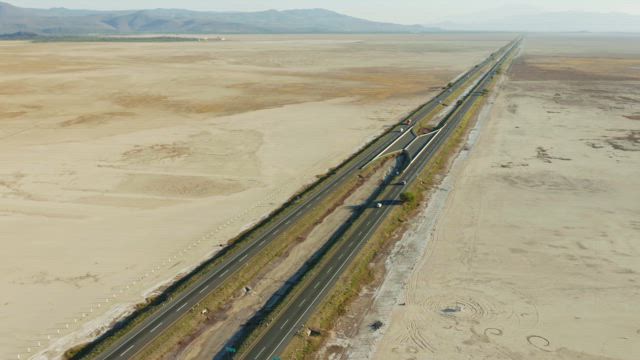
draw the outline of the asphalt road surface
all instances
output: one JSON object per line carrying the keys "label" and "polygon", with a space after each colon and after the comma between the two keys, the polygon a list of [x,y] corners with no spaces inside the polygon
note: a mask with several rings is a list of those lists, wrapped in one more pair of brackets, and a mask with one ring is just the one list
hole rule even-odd
{"label": "asphalt road surface", "polygon": [[[355,224],[353,229],[338,245],[337,251],[332,251],[331,258],[327,260],[309,281],[304,283],[304,288],[292,299],[287,301],[287,306],[276,318],[271,321],[267,330],[252,346],[249,350],[239,357],[243,359],[262,360],[278,359],[278,355],[286,346],[330,290],[353,258],[357,254],[391,210],[393,206],[385,205],[380,208],[373,206],[366,209]],[[377,202],[384,204],[396,204],[402,193],[409,187],[442,145],[448,138],[480,95],[480,91],[487,87],[499,66],[503,63],[510,51],[501,57],[499,62],[488,71],[466,98],[464,102],[451,111],[440,125],[436,133],[428,138],[425,148],[419,155],[416,161],[410,164],[398,178],[384,183],[386,190]],[[509,50],[514,50],[518,43],[513,44]],[[403,179],[407,184],[402,185]]]}
{"label": "asphalt road surface", "polygon": [[[172,297],[160,308],[94,358],[100,360],[129,359],[139,352],[203,299],[220,287],[232,275],[250,263],[253,257],[284,231],[325,199],[327,195],[405,133],[400,131],[400,126],[408,132],[418,120],[427,115],[453,92],[465,85],[467,80],[493,60],[489,57],[452,83],[450,90],[444,90],[421,107],[409,117],[411,125],[396,125],[393,129],[376,140],[320,184],[309,194],[304,196],[281,216],[278,221],[267,224],[259,230],[260,234],[251,240],[238,244],[238,249],[217,267],[199,275],[199,279],[186,290]],[[375,214],[385,214],[389,210],[385,208]]]}

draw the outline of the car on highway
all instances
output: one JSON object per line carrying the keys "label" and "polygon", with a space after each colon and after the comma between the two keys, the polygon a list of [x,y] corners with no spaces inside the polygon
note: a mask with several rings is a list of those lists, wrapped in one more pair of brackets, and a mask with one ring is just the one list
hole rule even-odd
{"label": "car on highway", "polygon": [[398,183],[398,184],[403,186],[407,184],[407,181],[405,180],[403,180]]}
{"label": "car on highway", "polygon": [[382,208],[382,203],[378,202],[375,204],[376,208]]}

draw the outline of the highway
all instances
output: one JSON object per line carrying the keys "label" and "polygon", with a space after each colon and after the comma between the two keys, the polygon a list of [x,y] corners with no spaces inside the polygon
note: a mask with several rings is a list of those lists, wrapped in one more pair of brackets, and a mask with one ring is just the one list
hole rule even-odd
{"label": "highway", "polygon": [[[137,354],[203,299],[220,287],[227,279],[250,263],[253,257],[302,217],[323,201],[331,192],[401,137],[415,125],[417,119],[421,119],[437,107],[452,93],[466,84],[467,80],[493,60],[491,56],[456,80],[448,90],[444,90],[408,117],[412,121],[410,126],[402,124],[397,125],[374,141],[358,154],[344,164],[312,190],[303,196],[274,221],[269,222],[255,231],[256,235],[235,245],[235,251],[214,268],[198,274],[198,279],[187,289],[169,297],[165,304],[108,347],[94,358],[99,360],[128,359]],[[87,353],[81,353],[75,359],[85,358]],[[95,342],[91,346],[98,346],[100,342]],[[399,131],[400,127],[405,128],[404,132]]]}
{"label": "highway", "polygon": [[[278,359],[277,355],[282,351],[328,293],[354,257],[362,248],[391,210],[393,205],[385,205],[380,208],[368,206],[345,238],[336,244],[337,250],[331,252],[330,258],[325,260],[309,279],[302,283],[303,288],[290,299],[286,300],[285,308],[270,322],[267,329],[261,335],[239,359],[266,360]],[[425,137],[425,145],[416,158],[398,177],[387,179],[381,186],[385,188],[380,198],[375,201],[385,204],[397,204],[400,196],[415,180],[441,146],[449,137],[480,95],[481,91],[487,87],[498,68],[520,42],[515,42],[493,67],[481,79],[466,97],[464,101],[453,109],[441,122],[432,135]]]}

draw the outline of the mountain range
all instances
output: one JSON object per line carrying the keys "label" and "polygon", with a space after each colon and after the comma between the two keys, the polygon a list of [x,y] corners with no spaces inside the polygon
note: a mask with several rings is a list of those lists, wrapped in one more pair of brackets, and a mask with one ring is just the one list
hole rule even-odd
{"label": "mountain range", "polygon": [[510,14],[502,9],[486,10],[481,13],[471,14],[444,22],[436,23],[431,25],[448,30],[461,31],[498,31],[521,32],[640,32],[640,15],[620,13],[605,13],[574,11],[554,12],[535,11],[530,9],[525,9],[519,13],[514,11]]}
{"label": "mountain range", "polygon": [[0,1],[0,34],[19,33],[34,33],[48,35],[130,34],[177,33],[239,34],[244,33],[416,33],[435,31],[439,29],[416,25],[402,25],[370,21],[353,17],[322,9],[290,10],[280,11],[272,10],[256,12],[204,12],[174,9],[164,9],[121,11],[72,10],[64,8],[40,9],[22,8]]}

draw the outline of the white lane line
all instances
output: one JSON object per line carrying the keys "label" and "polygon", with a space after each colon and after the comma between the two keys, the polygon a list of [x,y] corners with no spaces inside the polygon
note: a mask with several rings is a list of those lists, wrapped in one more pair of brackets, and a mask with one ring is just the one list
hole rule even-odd
{"label": "white lane line", "polygon": [[[350,253],[346,262],[342,263],[339,268],[337,272],[326,282],[324,286],[316,296],[307,307],[300,317],[295,321],[294,326],[289,329],[285,335],[281,340],[275,347],[271,354],[267,357],[271,357],[283,343],[287,338],[291,332],[295,330],[295,326],[310,310],[322,295],[323,293],[335,278],[343,267],[347,264],[349,259],[352,258],[356,251],[354,248]],[[368,236],[373,229],[374,228],[370,228],[366,235]],[[319,282],[314,285],[314,290],[319,284]],[[377,224],[380,220],[375,223]]]}
{"label": "white lane line", "polygon": [[405,171],[414,163],[416,159],[420,157],[420,156],[429,146],[441,132],[442,128],[440,129],[438,129],[436,134],[430,139],[429,140],[415,156],[405,168]]}
{"label": "white lane line", "polygon": [[185,303],[177,309],[176,308],[175,312],[179,312],[181,310],[186,306],[189,304],[187,303]]}
{"label": "white lane line", "polygon": [[198,292],[201,294],[209,288],[209,285],[206,286]]}
{"label": "white lane line", "polygon": [[229,271],[229,269],[225,270],[221,275],[220,273],[220,277],[221,277],[228,273]]}
{"label": "white lane line", "polygon": [[123,352],[118,356],[122,357],[134,347],[134,345],[132,345]]}
{"label": "white lane line", "polygon": [[290,224],[291,220],[289,220],[285,222],[285,226],[286,225]]}
{"label": "white lane line", "polygon": [[259,357],[262,353],[263,352],[266,350],[266,347],[263,347],[261,351],[256,355],[255,359],[258,359]]}
{"label": "white lane line", "polygon": [[163,323],[164,322],[160,322],[159,324],[154,327],[154,328],[150,330],[150,333],[152,333],[160,327]]}
{"label": "white lane line", "polygon": [[285,321],[280,328],[281,329],[283,329],[289,321],[289,319],[285,320]]}
{"label": "white lane line", "polygon": [[332,266],[328,268],[327,271],[328,272],[330,272],[333,268],[333,266]]}
{"label": "white lane line", "polygon": [[342,253],[339,257],[338,259],[340,260],[344,257],[344,253]]}
{"label": "white lane line", "polygon": [[263,240],[258,243],[259,246],[265,243],[266,241],[267,240]]}
{"label": "white lane line", "polygon": [[306,298],[302,300],[298,306],[299,307],[304,306],[302,305],[306,302]]}
{"label": "white lane line", "polygon": [[376,160],[381,156],[396,143],[401,139],[408,133],[411,131],[406,131],[397,136],[395,140],[393,141],[386,147],[376,154],[374,158],[370,161],[366,163],[363,167],[371,163]]}
{"label": "white lane line", "polygon": [[361,236],[363,232],[361,230],[358,234],[358,236]]}
{"label": "white lane line", "polygon": [[320,282],[316,282],[316,283],[313,288],[316,289],[320,284]]}
{"label": "white lane line", "polygon": [[248,257],[248,254],[246,254],[237,261],[241,262]]}

